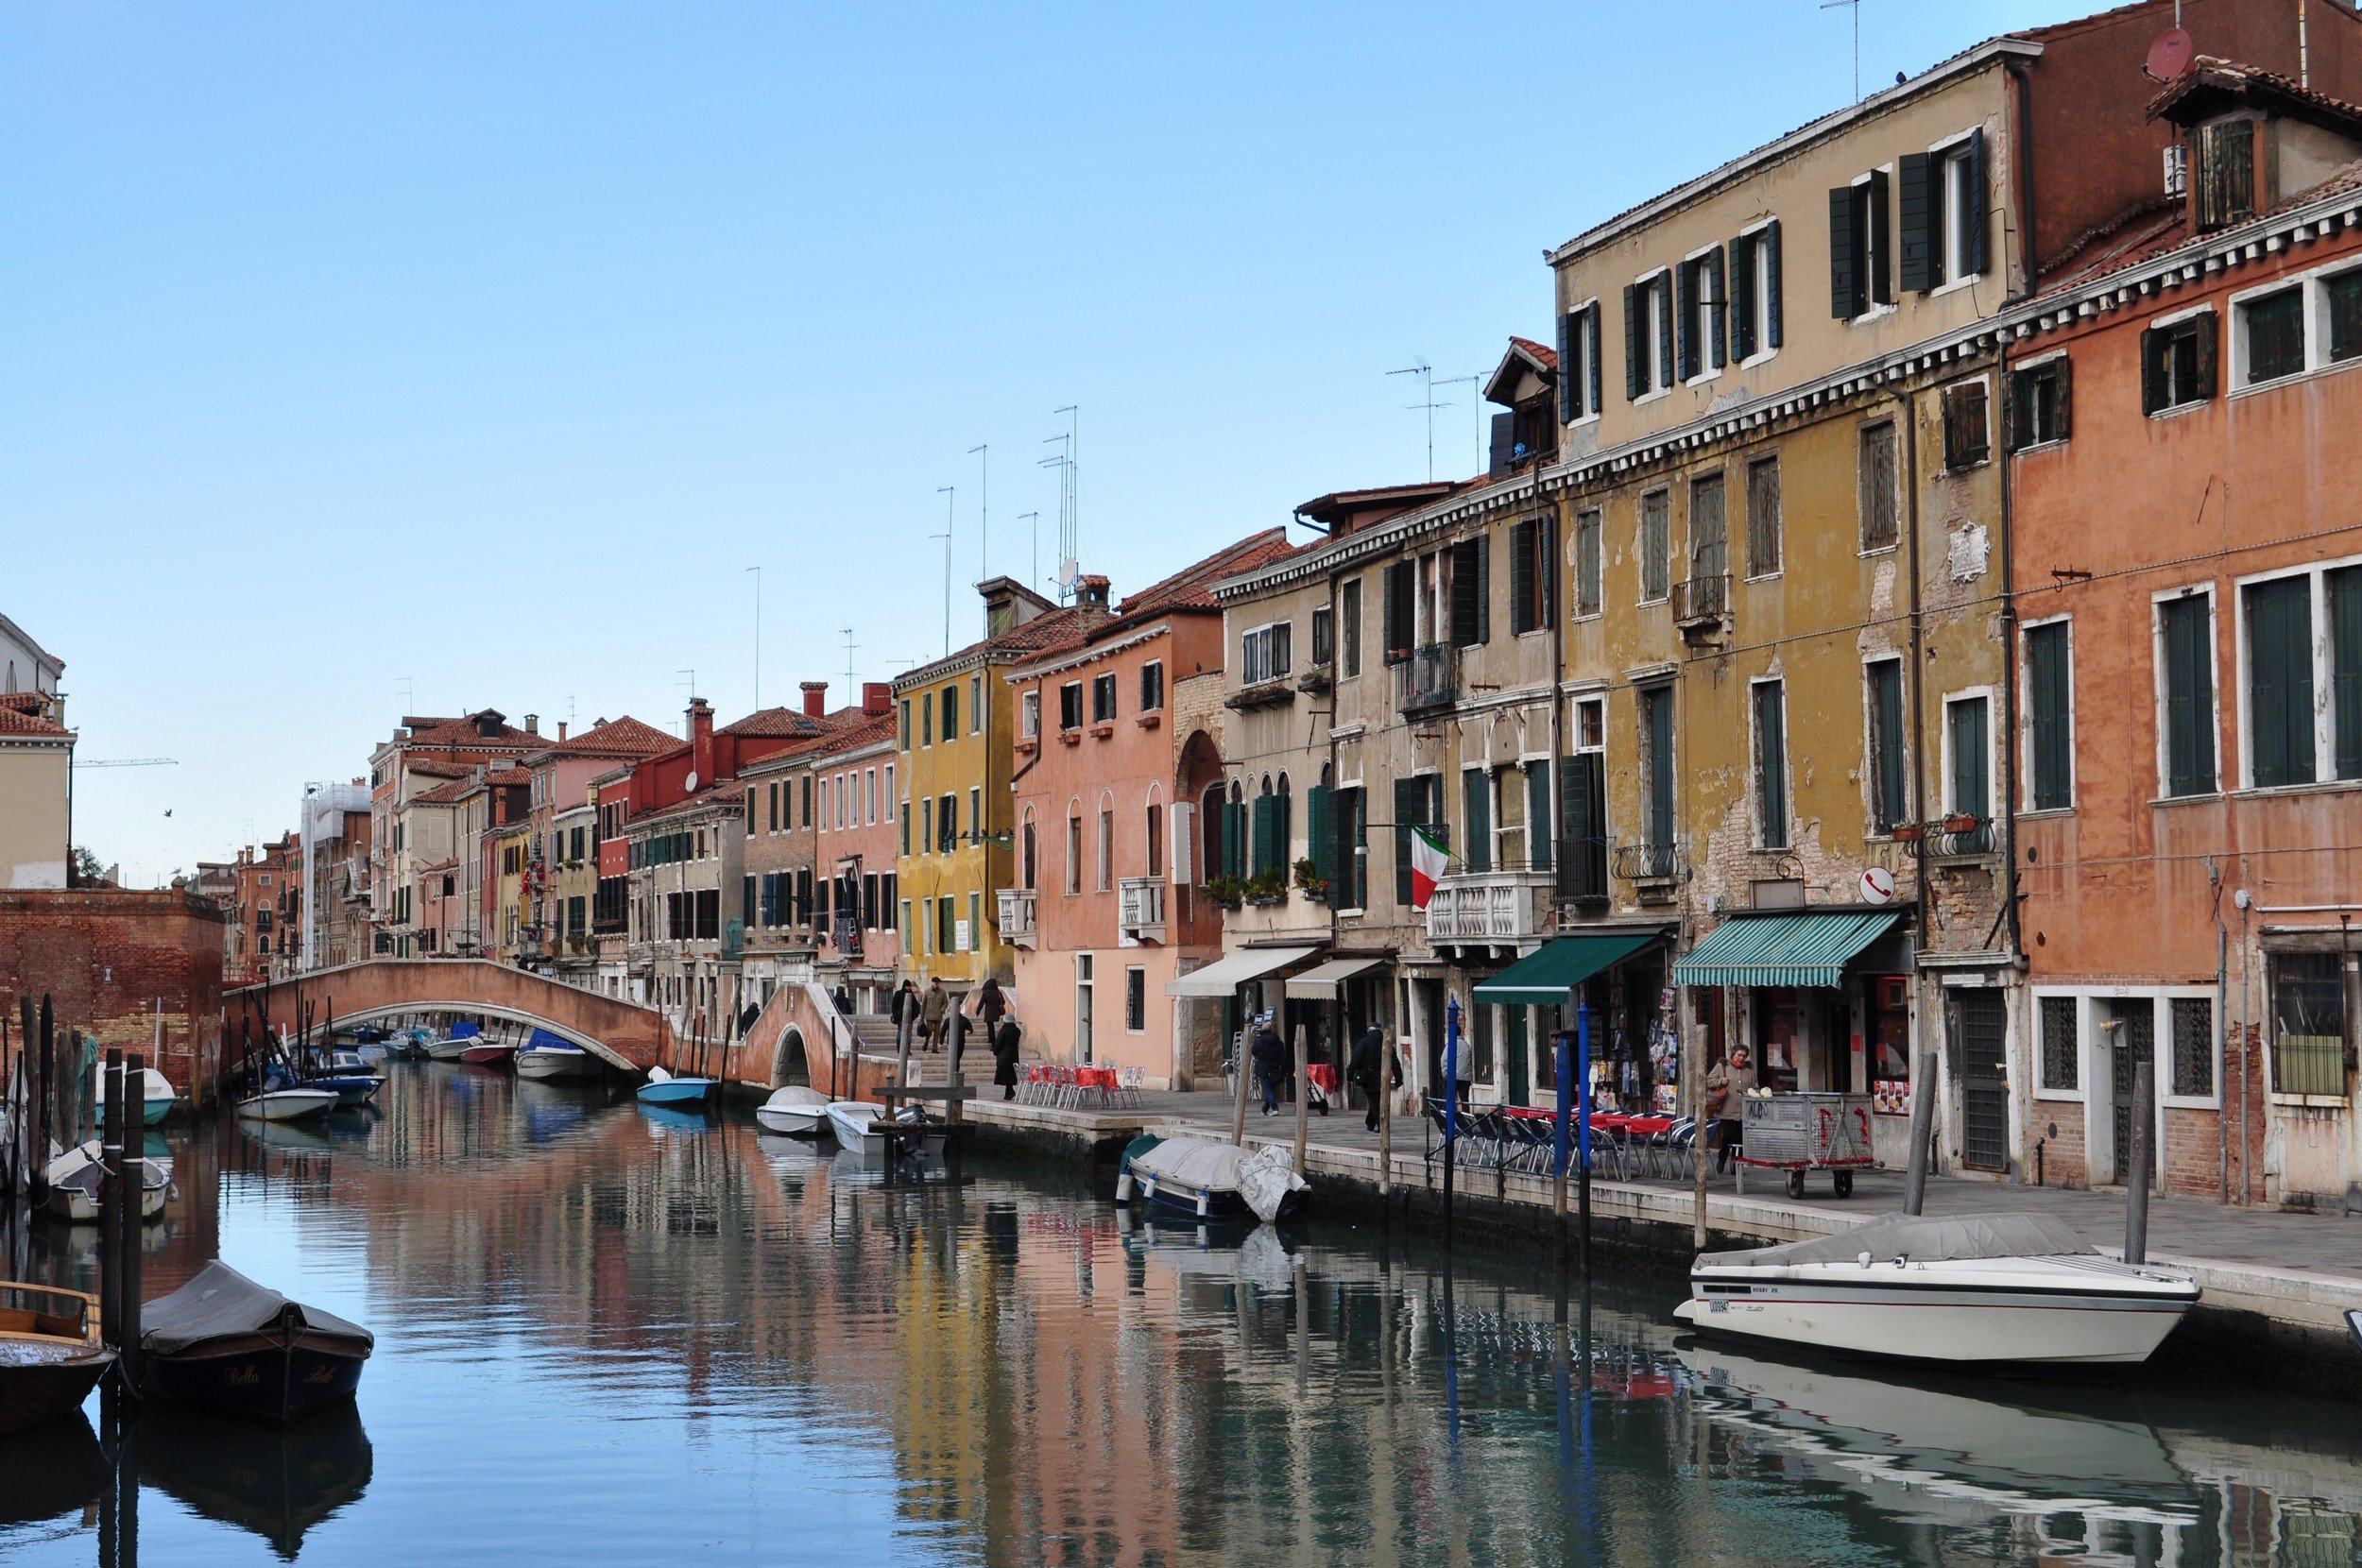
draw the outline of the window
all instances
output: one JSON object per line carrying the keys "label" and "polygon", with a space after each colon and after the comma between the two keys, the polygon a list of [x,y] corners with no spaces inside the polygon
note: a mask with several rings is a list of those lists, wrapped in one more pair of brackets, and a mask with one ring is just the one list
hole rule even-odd
{"label": "window", "polygon": [[928,853],[936,841],[933,827],[933,814],[934,803],[933,797],[922,797],[920,804],[920,854]]}
{"label": "window", "polygon": [[1670,554],[1669,526],[1669,491],[1662,489],[1647,492],[1640,500],[1638,539],[1641,604],[1658,603],[1669,597]]}
{"label": "window", "polygon": [[2076,997],[2052,996],[2038,998],[2040,1028],[2040,1089],[2069,1094],[2078,1090],[2080,1082],[2079,1037],[2078,1016],[2080,1004]]}
{"label": "window", "polygon": [[1831,312],[1835,318],[1852,321],[1893,301],[1888,260],[1888,175],[1875,170],[1864,178],[1829,192],[1831,240]]}
{"label": "window", "polygon": [[955,684],[948,684],[941,690],[941,734],[946,743],[957,738],[959,731],[959,687]]}
{"label": "window", "polygon": [[2145,331],[2140,341],[2144,412],[2152,415],[2209,400],[2215,394],[2216,316],[2210,309]]}
{"label": "window", "polygon": [[1310,610],[1310,664],[1316,668],[1331,665],[1334,660],[1334,620],[1333,605],[1320,605]]}
{"label": "window", "polygon": [[1987,195],[1982,130],[1929,153],[1906,155],[1898,162],[1899,264],[1903,289],[1924,293],[1977,276],[1986,270]]}
{"label": "window", "polygon": [[801,792],[801,820],[803,827],[810,828],[813,825],[813,776],[808,773],[800,778]]}
{"label": "window", "polygon": [[1164,706],[1164,671],[1161,661],[1150,661],[1142,666],[1139,678],[1139,709],[1144,713],[1160,711]]}
{"label": "window", "polygon": [[963,946],[964,950],[974,951],[983,949],[984,939],[982,898],[981,891],[971,891],[968,895],[968,917],[967,923],[967,937]]}
{"label": "window", "polygon": [[1865,665],[1865,698],[1869,760],[1869,793],[1873,831],[1886,835],[1908,820],[1910,812],[1904,710],[1903,666],[1901,659],[1883,659]]}
{"label": "window", "polygon": [[1948,809],[1951,813],[1984,820],[1991,815],[1989,700],[1982,695],[1947,700],[1946,722]]}
{"label": "window", "polygon": [[1110,805],[1104,796],[1098,814],[1096,891],[1106,892],[1113,887],[1114,815]]}
{"label": "window", "polygon": [[1361,673],[1361,580],[1357,577],[1342,583],[1339,592],[1339,618],[1342,627],[1341,674],[1348,678]]}
{"label": "window", "polygon": [[[2243,590],[2247,636],[2251,786],[2268,788],[2330,779],[2362,779],[2362,567],[2348,566],[2250,583]],[[2316,712],[2317,694],[2326,689],[2329,700]]]}
{"label": "window", "polygon": [[[1646,844],[1652,850],[1669,852],[1674,841],[1676,788],[1672,688],[1665,684],[1641,689],[1637,694],[1645,812],[1643,827]],[[1652,856],[1652,874],[1670,875],[1669,856]],[[1665,864],[1667,869],[1656,871],[1657,864]]]}
{"label": "window", "polygon": [[922,746],[932,746],[933,741],[934,703],[933,693],[924,693],[921,699],[920,742]]}
{"label": "window", "polygon": [[970,787],[968,794],[969,834],[970,842],[982,843],[985,830],[981,786]]}
{"label": "window", "polygon": [[1989,410],[1986,382],[1980,379],[1944,388],[1942,400],[1945,469],[1957,472],[1984,464],[1990,457]]}
{"label": "window", "polygon": [[1070,807],[1067,821],[1065,872],[1065,891],[1069,895],[1077,895],[1081,890],[1081,878],[1083,859],[1082,822],[1078,807]]}
{"label": "window", "polygon": [[2028,755],[2028,790],[2033,811],[2066,810],[2074,804],[2072,665],[2070,622],[2062,619],[2028,626],[2024,633],[2024,676],[2028,721],[2027,741]]}
{"label": "window", "polygon": [[1601,413],[1600,308],[1596,298],[1571,312],[1562,313],[1559,323],[1558,418],[1562,423],[1571,423]]}
{"label": "window", "polygon": [[1242,683],[1251,686],[1285,678],[1292,669],[1292,622],[1280,622],[1248,631],[1241,637]]}
{"label": "window", "polygon": [[1394,844],[1395,869],[1395,902],[1407,908],[1412,904],[1412,834],[1414,827],[1425,827],[1431,837],[1447,841],[1447,831],[1442,825],[1442,780],[1439,775],[1424,774],[1394,780]]}
{"label": "window", "polygon": [[968,733],[972,735],[981,733],[984,715],[983,677],[980,673],[970,676],[968,708]]}
{"label": "window", "polygon": [[1147,877],[1161,878],[1165,874],[1164,846],[1164,829],[1165,818],[1163,809],[1153,791],[1144,810],[1143,823],[1146,852],[1144,872]]}
{"label": "window", "polygon": [[1414,644],[1414,619],[1415,611],[1412,564],[1407,560],[1388,564],[1382,571],[1382,658],[1387,665],[1409,660]]}
{"label": "window", "polygon": [[1676,360],[1683,382],[1703,379],[1717,373],[1725,362],[1724,313],[1724,255],[1720,246],[1684,261],[1676,274],[1678,303]]}
{"label": "window", "polygon": [[2217,789],[2212,595],[2195,592],[2158,602],[2157,655],[2159,676],[2160,742],[2164,793],[2167,797],[2211,794]]}
{"label": "window", "polygon": [[[912,810],[909,801],[903,801],[899,808],[899,854],[906,858],[913,854]],[[926,836],[922,833],[919,841],[923,848]]]}
{"label": "window", "polygon": [[1125,1030],[1132,1033],[1143,1033],[1146,1028],[1146,977],[1144,967],[1132,966],[1125,970]]}
{"label": "window", "polygon": [[1783,681],[1758,681],[1752,685],[1758,840],[1759,846],[1769,850],[1788,847],[1788,784]]}
{"label": "window", "polygon": [[1574,618],[1580,620],[1597,616],[1602,612],[1602,513],[1596,508],[1578,513],[1574,521],[1571,552],[1574,581],[1571,598]]}
{"label": "window", "polygon": [[2066,439],[2070,432],[2071,394],[2071,361],[2062,354],[2010,373],[2009,438],[2011,451]]}
{"label": "window", "polygon": [[1078,953],[1075,957],[1075,1038],[1074,1060],[1085,1064],[1092,1060],[1092,1030],[1094,1007],[1093,983],[1095,963],[1093,954]]}
{"label": "window", "polygon": [[1449,559],[1449,639],[1457,647],[1478,646],[1489,640],[1490,585],[1489,567],[1490,535],[1479,534],[1449,546],[1444,553]]}
{"label": "window", "polygon": [[1061,730],[1069,732],[1079,730],[1083,724],[1083,688],[1079,680],[1063,684],[1060,689],[1060,717]]}
{"label": "window", "polygon": [[2243,372],[2241,385],[2252,384],[2299,373],[2305,368],[2304,288],[2294,285],[2245,300],[2236,306],[2240,325]]}
{"label": "window", "polygon": [[1039,736],[1040,707],[1040,694],[1037,689],[1029,689],[1020,694],[1018,738],[1025,740],[1037,740]]}
{"label": "window", "polygon": [[957,941],[955,899],[946,895],[936,900],[936,950],[940,953],[950,954],[963,950]]}
{"label": "window", "polygon": [[1733,240],[1729,247],[1729,276],[1731,288],[1730,355],[1741,364],[1780,348],[1782,336],[1780,224],[1773,220]]}
{"label": "window", "polygon": [[1548,602],[1550,578],[1549,530],[1540,520],[1530,519],[1512,523],[1508,537],[1511,564],[1511,605],[1513,635],[1544,630],[1549,622]]}
{"label": "window", "polygon": [[912,730],[912,703],[906,698],[900,701],[899,707],[898,736],[898,746],[904,751],[910,749]]}
{"label": "window", "polygon": [[957,821],[957,796],[950,793],[940,797],[937,812],[937,825],[940,852],[948,854],[954,852],[958,843]]}
{"label": "window", "polygon": [[1779,458],[1775,455],[1750,461],[1747,469],[1747,516],[1748,574],[1751,579],[1777,575],[1782,568],[1781,483]]}
{"label": "window", "polygon": [[1635,401],[1668,390],[1673,383],[1675,370],[1672,325],[1672,281],[1669,273],[1660,272],[1624,287],[1628,401]]}
{"label": "window", "polygon": [[2333,276],[2323,284],[2328,326],[2328,356],[2332,362],[2344,361],[2362,353],[2362,268]]}
{"label": "window", "polygon": [[1358,786],[1338,788],[1331,798],[1332,827],[1335,844],[1329,877],[1329,902],[1332,907],[1344,910],[1361,910],[1367,904],[1367,817],[1364,790]]}
{"label": "window", "polygon": [[2197,127],[2195,138],[2197,155],[2196,222],[2199,232],[2212,231],[2255,216],[2253,123],[2247,120],[2227,120]]}
{"label": "window", "polygon": [[1575,704],[1571,755],[1559,761],[1559,840],[1555,854],[1560,895],[1575,899],[1596,899],[1607,896],[1606,862],[1605,701],[1591,698]]}
{"label": "window", "polygon": [[1725,489],[1723,473],[1717,471],[1692,480],[1689,498],[1690,576],[1699,584],[1685,609],[1690,614],[1719,613],[1729,606],[1723,582],[1728,571]]}
{"label": "window", "polygon": [[1896,447],[1896,429],[1891,420],[1864,425],[1859,435],[1858,482],[1858,510],[1861,551],[1870,552],[1896,547],[1899,537]]}
{"label": "window", "polygon": [[2170,1093],[2176,1097],[2205,1099],[2214,1096],[2216,1077],[2212,999],[2201,997],[2173,997],[2168,1000],[2170,1022]]}
{"label": "window", "polygon": [[1117,682],[1114,673],[1104,673],[1094,677],[1091,684],[1092,721],[1094,724],[1112,724],[1117,716]]}
{"label": "window", "polygon": [[2342,958],[2336,953],[2280,953],[2271,959],[2273,1026],[2272,1057],[2274,1092],[2344,1099],[2347,1092],[2346,1014]]}

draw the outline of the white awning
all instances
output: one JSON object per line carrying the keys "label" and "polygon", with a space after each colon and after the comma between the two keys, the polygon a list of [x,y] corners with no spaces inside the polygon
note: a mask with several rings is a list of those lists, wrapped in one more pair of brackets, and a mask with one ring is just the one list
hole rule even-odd
{"label": "white awning", "polygon": [[1234,952],[1209,965],[1167,983],[1168,997],[1223,997],[1231,996],[1241,984],[1302,961],[1320,950],[1316,946],[1247,948]]}
{"label": "white awning", "polygon": [[1385,962],[1376,957],[1332,959],[1285,981],[1285,995],[1292,999],[1335,999],[1341,981]]}

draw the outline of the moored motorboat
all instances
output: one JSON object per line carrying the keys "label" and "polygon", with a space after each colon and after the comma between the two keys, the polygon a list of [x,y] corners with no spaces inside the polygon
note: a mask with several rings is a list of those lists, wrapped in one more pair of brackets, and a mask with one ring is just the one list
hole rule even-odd
{"label": "moored motorboat", "polygon": [[236,1415],[282,1422],[351,1398],[374,1342],[369,1331],[332,1314],[295,1303],[215,1259],[178,1290],[144,1305],[140,1360],[145,1392]]}
{"label": "moored motorboat", "polygon": [[1129,1205],[1136,1193],[1146,1202],[1203,1220],[1251,1219],[1273,1223],[1299,1213],[1305,1204],[1309,1187],[1293,1170],[1288,1150],[1275,1144],[1252,1150],[1225,1142],[1195,1137],[1160,1137],[1151,1134],[1136,1138],[1126,1149],[1120,1167],[1115,1202]]}
{"label": "moored motorboat", "polygon": [[710,1077],[678,1077],[659,1066],[649,1069],[648,1081],[637,1089],[637,1099],[645,1104],[683,1108],[708,1103],[717,1090],[719,1082]]}
{"label": "moored motorboat", "polygon": [[788,1086],[776,1091],[755,1113],[758,1122],[766,1130],[794,1136],[818,1136],[828,1122],[829,1101],[825,1096],[806,1086]]}
{"label": "moored motorboat", "polygon": [[592,1070],[597,1062],[590,1052],[544,1030],[536,1029],[523,1046],[516,1052],[514,1065],[519,1077],[544,1081],[581,1075]]}
{"label": "moored motorboat", "polygon": [[2047,1367],[2130,1365],[2144,1362],[2199,1299],[2199,1288],[2185,1271],[2127,1264],[2101,1256],[2058,1221],[2031,1215],[1997,1214],[1925,1219],[1896,1216],[1832,1236],[1751,1251],[1700,1254],[1691,1269],[1691,1298],[1675,1310],[1676,1319],[1701,1330],[1784,1343],[1831,1354],[1960,1364]]}
{"label": "moored motorboat", "polygon": [[826,1107],[826,1116],[837,1141],[846,1150],[864,1155],[883,1152],[887,1135],[876,1130],[882,1112],[881,1106],[866,1101],[830,1101]]}
{"label": "moored motorboat", "polygon": [[[100,1192],[104,1177],[101,1140],[92,1139],[54,1157],[47,1171],[48,1192],[43,1205],[51,1217],[73,1223],[94,1223],[101,1215]],[[174,1185],[167,1167],[140,1156],[131,1156],[137,1160],[141,1188],[141,1212],[144,1221],[160,1218],[169,1198],[174,1195]]]}
{"label": "moored motorboat", "polygon": [[334,1090],[303,1085],[282,1070],[274,1069],[264,1077],[260,1089],[237,1100],[236,1112],[241,1118],[272,1121],[292,1120],[323,1114],[336,1105],[339,1097]]}
{"label": "moored motorboat", "polygon": [[75,1413],[114,1360],[114,1354],[101,1343],[97,1296],[11,1280],[0,1283],[0,1436],[31,1429]]}
{"label": "moored motorboat", "polygon": [[466,1050],[481,1042],[481,1028],[473,1022],[462,1021],[454,1024],[446,1035],[427,1041],[424,1053],[430,1060],[441,1062],[459,1061]]}
{"label": "moored motorboat", "polygon": [[385,1074],[369,1068],[355,1048],[340,1048],[324,1053],[321,1070],[305,1079],[303,1086],[334,1092],[338,1108],[354,1108],[367,1104],[384,1085]]}
{"label": "moored motorboat", "polygon": [[[147,1127],[156,1126],[165,1119],[178,1103],[179,1096],[163,1073],[153,1068],[144,1068],[142,1124]],[[106,1086],[107,1073],[101,1070],[95,1076],[96,1086],[94,1099],[102,1116],[107,1098]]]}
{"label": "moored motorboat", "polygon": [[458,1060],[467,1065],[486,1066],[504,1066],[516,1053],[517,1048],[509,1042],[480,1039],[460,1051]]}

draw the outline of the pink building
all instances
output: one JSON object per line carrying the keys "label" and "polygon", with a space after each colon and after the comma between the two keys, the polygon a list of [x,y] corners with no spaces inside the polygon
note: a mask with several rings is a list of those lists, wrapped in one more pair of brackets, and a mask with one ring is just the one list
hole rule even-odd
{"label": "pink building", "polygon": [[866,713],[809,754],[813,791],[815,971],[818,981],[834,993],[842,985],[859,1012],[884,1012],[900,953],[896,923],[899,840],[897,787],[898,732],[890,688],[874,682],[864,691]]}
{"label": "pink building", "polygon": [[[1184,1084],[1213,1061],[1212,1019],[1195,1015],[1186,1026],[1167,982],[1221,956],[1221,914],[1195,887],[1195,804],[1222,776],[1219,737],[1224,634],[1212,585],[1291,553],[1282,529],[1256,535],[1121,603],[1084,640],[1014,667],[1008,677],[1017,708],[1014,751],[1015,885],[1000,895],[1001,934],[1016,948],[1014,1004],[1031,1057],[1138,1068],[1151,1086]],[[1104,594],[1104,579],[1084,578],[1081,590]]]}

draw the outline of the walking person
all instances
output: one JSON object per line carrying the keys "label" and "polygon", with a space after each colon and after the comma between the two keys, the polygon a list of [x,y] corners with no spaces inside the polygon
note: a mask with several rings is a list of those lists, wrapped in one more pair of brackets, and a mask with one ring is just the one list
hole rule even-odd
{"label": "walking person", "polygon": [[1278,1108],[1280,1088],[1290,1076],[1290,1060],[1287,1045],[1274,1026],[1271,1014],[1265,1014],[1258,1022],[1252,1049],[1253,1063],[1263,1088],[1263,1115],[1274,1115]]}
{"label": "walking person", "polygon": [[1741,1100],[1756,1084],[1747,1046],[1735,1045],[1724,1061],[1718,1062],[1709,1071],[1704,1082],[1701,1116],[1713,1123],[1718,1172],[1727,1170],[1733,1147],[1737,1143],[1742,1126],[1737,1114]]}
{"label": "walking person", "polygon": [[947,1082],[958,1082],[960,1076],[960,1065],[969,1028],[969,1014],[964,1000],[954,1003],[948,1009],[945,1020],[946,1041],[949,1057]]}
{"label": "walking person", "polygon": [[1006,997],[994,977],[987,976],[978,990],[976,1014],[984,1023],[987,1043],[995,1036],[999,1022],[1007,1011]]}
{"label": "walking person", "polygon": [[949,1000],[939,977],[931,977],[929,987],[920,1003],[921,1036],[926,1049],[933,1050],[939,1041]]}
{"label": "walking person", "polygon": [[[1401,1087],[1403,1077],[1400,1065],[1385,1048],[1381,1029],[1373,1021],[1358,1039],[1352,1050],[1347,1070],[1348,1081],[1361,1089],[1365,1098],[1365,1128],[1374,1133],[1378,1129],[1385,1091]],[[1381,1062],[1392,1065],[1391,1085],[1381,1086]]]}
{"label": "walking person", "polygon": [[993,1083],[1004,1088],[1004,1100],[1013,1100],[1018,1081],[1017,1068],[1022,1031],[1015,1016],[1004,1014],[989,1034],[994,1065]]}

